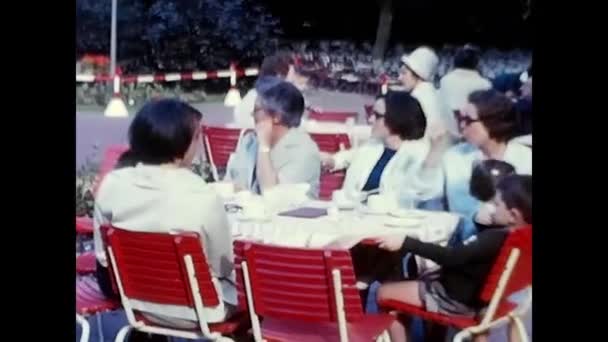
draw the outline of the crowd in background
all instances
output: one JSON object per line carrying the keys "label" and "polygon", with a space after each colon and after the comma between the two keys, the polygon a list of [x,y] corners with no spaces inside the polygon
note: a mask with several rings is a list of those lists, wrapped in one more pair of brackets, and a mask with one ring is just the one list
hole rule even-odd
{"label": "crowd in background", "polygon": [[[398,76],[400,65],[400,56],[414,49],[396,45],[388,50],[383,61],[375,65],[372,57],[370,44],[356,44],[346,41],[323,41],[315,44],[303,42],[283,44],[281,50],[294,53],[304,68],[308,69],[311,75],[310,86],[330,90],[376,94],[382,74],[394,78]],[[228,80],[186,81],[150,84],[132,84],[124,88],[126,100],[131,105],[141,104],[146,100],[154,96],[177,96],[190,103],[207,101],[208,94],[218,93],[223,94],[228,86]],[[491,80],[503,77],[518,79],[515,75],[519,75],[527,69],[531,61],[531,52],[519,49],[511,50],[486,49],[480,52],[479,67],[480,74]],[[176,56],[161,65],[150,60],[118,62],[123,74],[133,75],[157,72],[184,72],[199,68],[209,70],[217,67],[218,62],[214,60],[213,67],[204,68],[205,63],[188,57]],[[76,84],[77,104],[96,104],[104,106],[111,95],[110,88],[103,85]],[[452,68],[456,47],[445,46],[435,50],[440,60],[433,81],[437,86],[440,79]],[[78,62],[76,73],[107,73],[107,62],[104,68],[96,68],[90,63]],[[242,67],[261,65],[261,58],[252,57],[239,62]],[[244,91],[252,86],[252,80],[247,78],[239,78],[239,87]],[[224,61],[225,69],[231,61]],[[276,52],[268,50],[266,56]],[[166,64],[172,67],[167,69]]]}

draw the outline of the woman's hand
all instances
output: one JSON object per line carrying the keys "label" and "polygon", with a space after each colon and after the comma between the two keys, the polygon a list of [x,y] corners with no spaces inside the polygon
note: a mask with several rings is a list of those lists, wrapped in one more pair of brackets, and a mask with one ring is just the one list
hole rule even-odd
{"label": "woman's hand", "polygon": [[402,246],[405,239],[405,236],[398,236],[395,235],[391,236],[387,236],[379,237],[375,239],[378,244],[378,247],[385,250],[393,252],[398,251],[401,247]]}
{"label": "woman's hand", "polygon": [[445,151],[449,148],[451,141],[450,133],[441,126],[437,126],[429,130],[430,149],[424,164],[426,168],[431,168],[439,166],[442,157]]}
{"label": "woman's hand", "polygon": [[324,152],[320,152],[321,164],[323,170],[326,171],[332,171],[335,167],[335,162],[332,155],[328,153]]}
{"label": "woman's hand", "polygon": [[259,142],[262,145],[269,147],[270,143],[273,125],[271,120],[265,120],[258,122],[255,127],[256,134]]}

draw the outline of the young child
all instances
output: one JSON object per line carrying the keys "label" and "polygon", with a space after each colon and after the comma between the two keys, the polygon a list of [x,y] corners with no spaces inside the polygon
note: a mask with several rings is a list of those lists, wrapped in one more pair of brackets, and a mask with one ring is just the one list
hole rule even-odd
{"label": "young child", "polygon": [[[509,231],[517,229],[532,223],[532,176],[510,175],[498,182],[493,202],[496,208],[491,219],[496,226],[481,231],[473,238],[453,247],[444,247],[429,243],[425,243],[413,238],[400,236],[383,237],[378,239],[380,248],[390,251],[404,253],[412,253],[431,260],[438,264],[441,268],[423,274],[416,280],[401,281],[384,284],[378,289],[378,301],[392,299],[424,308],[428,311],[451,315],[474,316],[485,305],[479,301],[479,293]],[[406,325],[401,321],[396,321],[390,329],[391,340],[395,342],[407,341]]]}
{"label": "young child", "polygon": [[476,225],[478,231],[492,225],[492,214],[495,210],[492,200],[495,196],[497,184],[505,177],[516,173],[514,166],[504,161],[490,159],[479,162],[475,165],[472,172],[469,191],[471,195],[482,203],[474,216],[473,221]]}

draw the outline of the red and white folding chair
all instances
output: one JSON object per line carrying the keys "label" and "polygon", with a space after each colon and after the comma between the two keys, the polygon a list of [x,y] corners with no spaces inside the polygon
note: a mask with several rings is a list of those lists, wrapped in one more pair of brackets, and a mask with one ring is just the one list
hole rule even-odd
{"label": "red and white folding chair", "polygon": [[[129,324],[121,329],[115,341],[123,341],[130,329],[135,329],[143,332],[190,339],[205,339],[228,341],[233,341],[221,335],[231,334],[242,328],[247,321],[245,316],[241,314],[234,315],[225,321],[217,323],[208,323],[205,317],[204,308],[213,308],[222,303],[215,288],[219,288],[219,281],[211,274],[197,233],[151,233],[133,232],[115,228],[109,228],[107,235],[109,255],[122,302]],[[142,301],[158,304],[182,306],[191,313],[194,322],[197,326],[193,329],[170,328],[153,323],[142,315],[133,301]],[[156,313],[166,316],[162,311]]]}
{"label": "red and white folding chair", "polygon": [[[350,140],[347,134],[341,133],[336,134],[330,133],[310,133],[311,138],[316,142],[321,152],[331,153],[332,154],[347,149],[351,148]],[[331,200],[331,197],[334,190],[341,189],[346,175],[345,171],[340,171],[330,172],[322,170],[320,180],[319,199],[324,200]]]}
{"label": "red and white folding chair", "polygon": [[90,332],[90,327],[85,317],[93,315],[96,317],[99,340],[104,342],[101,313],[114,310],[120,308],[120,304],[118,301],[106,298],[100,289],[94,277],[85,277],[80,277],[76,279],[76,321],[81,325],[82,329],[80,342],[84,342],[88,341]]}
{"label": "red and white folding chair", "polygon": [[480,295],[481,300],[489,305],[482,319],[457,317],[429,312],[421,308],[394,300],[381,301],[378,305],[387,310],[394,310],[447,326],[451,326],[462,329],[454,338],[454,341],[461,341],[474,335],[486,332],[493,327],[504,325],[512,320],[517,326],[521,340],[527,341],[527,335],[518,313],[527,311],[531,301],[530,297],[525,300],[523,305],[519,308],[513,303],[508,300],[511,295],[532,285],[532,229],[530,225],[510,232],[488,277]]}
{"label": "red and white folding chair", "polygon": [[245,129],[220,127],[215,127],[203,125],[203,130],[205,150],[207,159],[210,163],[214,179],[219,182],[219,169],[226,169],[231,154],[235,152],[239,141],[242,136],[246,131]]}
{"label": "red and white folding chair", "polygon": [[335,153],[339,151],[351,148],[350,140],[347,134],[343,133],[309,133],[314,142],[318,145],[320,152]]}
{"label": "red and white folding chair", "polygon": [[309,120],[313,120],[321,122],[333,122],[346,123],[350,119],[356,121],[358,114],[357,112],[351,112],[329,111],[316,111],[310,110],[308,117]]}
{"label": "red and white folding chair", "polygon": [[[274,246],[246,242],[243,246],[244,259],[241,264],[248,307],[255,341],[260,342],[265,339],[275,341],[305,341],[309,342],[326,341],[389,341],[388,329],[396,317],[387,314],[373,315],[364,315],[349,250],[304,249]],[[264,319],[260,324],[260,316]]]}

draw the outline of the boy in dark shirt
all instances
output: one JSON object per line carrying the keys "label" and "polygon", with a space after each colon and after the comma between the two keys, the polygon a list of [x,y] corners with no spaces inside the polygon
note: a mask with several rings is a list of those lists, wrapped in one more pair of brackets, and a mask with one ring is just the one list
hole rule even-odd
{"label": "boy in dark shirt", "polygon": [[[396,300],[424,308],[428,311],[455,315],[474,316],[484,305],[478,301],[479,293],[509,231],[530,225],[532,221],[532,196],[531,189],[532,185],[531,176],[511,175],[498,182],[496,195],[493,200],[496,208],[492,216],[493,223],[507,228],[495,228],[483,230],[473,238],[466,241],[461,245],[453,247],[444,247],[429,243],[425,243],[413,238],[400,236],[383,237],[378,239],[380,248],[390,251],[398,251],[403,254],[412,253],[431,260],[442,268],[422,275],[418,280],[404,281],[383,284],[378,291],[378,300]],[[390,329],[391,342],[407,341],[407,332],[404,323],[397,320]]]}

